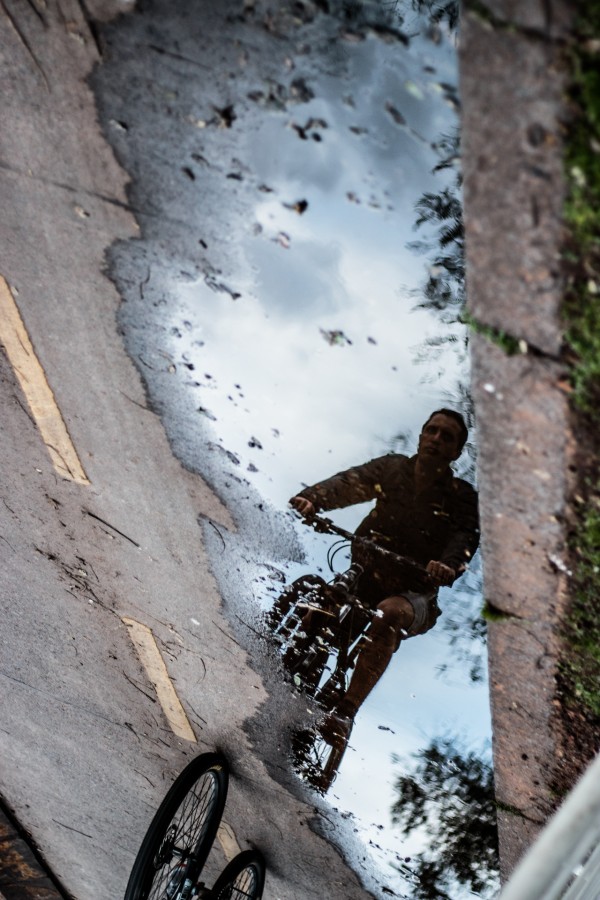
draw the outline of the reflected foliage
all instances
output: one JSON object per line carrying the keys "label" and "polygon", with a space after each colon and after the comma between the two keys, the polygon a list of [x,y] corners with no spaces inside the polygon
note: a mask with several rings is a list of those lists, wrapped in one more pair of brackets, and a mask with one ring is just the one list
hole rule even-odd
{"label": "reflected foliage", "polygon": [[430,22],[434,25],[446,24],[453,32],[458,27],[459,21],[459,4],[458,0],[429,0],[412,0],[412,7],[414,11],[427,16]]}
{"label": "reflected foliage", "polygon": [[[369,26],[382,26],[394,32],[396,28],[403,25],[402,5],[396,0],[319,0],[315,3],[325,12],[334,14],[351,26],[355,26],[359,28],[369,28]],[[397,37],[404,39],[404,36],[397,33]]]}
{"label": "reflected foliage", "polygon": [[427,228],[428,233],[420,240],[412,242],[408,247],[418,253],[433,254],[427,281],[423,289],[424,297],[417,307],[435,310],[444,314],[443,320],[448,323],[457,321],[460,312],[464,306],[465,294],[464,230],[461,195],[462,176],[460,170],[460,141],[458,128],[452,134],[443,136],[437,144],[441,159],[434,169],[435,172],[450,170],[455,172],[454,180],[437,194],[427,192],[420,197],[415,206],[416,214],[415,229]]}
{"label": "reflected foliage", "polygon": [[444,613],[439,622],[439,627],[445,631],[452,654],[451,662],[442,663],[437,668],[437,672],[441,676],[456,670],[462,675],[466,672],[471,683],[476,684],[484,682],[486,677],[487,657],[486,653],[487,625],[481,614],[482,598],[482,584],[479,555],[477,556],[473,566],[455,589],[451,601],[444,608]]}
{"label": "reflected foliage", "polygon": [[417,762],[413,773],[399,776],[395,784],[396,799],[391,810],[393,823],[407,836],[418,830],[426,831],[430,848],[414,856],[410,861],[412,874],[418,884],[414,894],[422,900],[451,900],[457,883],[484,897],[492,897],[498,887],[497,823],[492,768],[475,753],[463,751],[451,736],[436,739],[426,748],[413,755]]}
{"label": "reflected foliage", "polygon": [[[459,23],[459,0],[336,0],[315,0],[315,4],[325,12],[332,12],[345,18],[348,22],[363,25],[374,22],[398,25],[403,25],[410,12],[419,16],[434,30],[431,36],[435,39],[439,26],[445,26],[451,31],[455,31]],[[295,4],[300,7],[305,4]]]}

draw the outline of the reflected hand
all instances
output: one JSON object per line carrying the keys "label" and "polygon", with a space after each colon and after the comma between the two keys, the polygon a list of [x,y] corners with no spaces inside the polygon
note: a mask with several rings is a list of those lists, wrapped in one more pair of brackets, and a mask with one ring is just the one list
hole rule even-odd
{"label": "reflected hand", "polygon": [[454,569],[438,561],[431,560],[426,566],[426,570],[436,585],[441,586],[450,586],[456,578],[456,573]]}
{"label": "reflected hand", "polygon": [[290,505],[303,516],[307,518],[314,516],[316,512],[314,504],[307,499],[301,496],[294,496],[289,501]]}

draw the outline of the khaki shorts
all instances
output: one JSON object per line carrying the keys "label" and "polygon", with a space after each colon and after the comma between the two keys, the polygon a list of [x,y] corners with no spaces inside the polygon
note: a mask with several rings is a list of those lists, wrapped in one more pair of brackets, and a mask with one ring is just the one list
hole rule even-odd
{"label": "khaki shorts", "polygon": [[423,593],[408,591],[402,592],[402,596],[406,598],[413,608],[414,612],[414,619],[407,633],[407,637],[410,637],[425,633],[433,627],[442,612],[437,604],[437,598],[438,594],[437,589]]}

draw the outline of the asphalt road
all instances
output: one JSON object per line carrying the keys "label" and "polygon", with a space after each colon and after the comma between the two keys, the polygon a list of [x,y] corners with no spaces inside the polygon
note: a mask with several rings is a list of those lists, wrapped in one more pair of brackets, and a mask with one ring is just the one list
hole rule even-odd
{"label": "asphalt road", "polygon": [[[171,409],[148,398],[142,379],[143,361],[131,362],[120,332],[137,319],[126,311],[135,294],[155,300],[162,283],[145,284],[140,259],[119,271],[121,297],[113,283],[125,247],[144,251],[139,235],[150,236],[159,259],[166,221],[185,252],[190,240],[177,198],[192,176],[178,168],[171,176],[179,185],[172,208],[153,205],[152,180],[164,162],[148,153],[148,172],[123,168],[129,119],[113,116],[107,100],[127,110],[128,97],[113,86],[143,50],[171,64],[174,80],[191,61],[164,54],[170,35],[150,27],[145,43],[110,41],[93,17],[131,11],[132,3],[3,0],[0,10],[3,127],[0,131],[0,298],[17,309],[23,324],[13,329],[14,353],[0,352],[3,472],[0,512],[1,593],[0,794],[35,840],[67,892],[82,900],[121,896],[139,840],[168,784],[193,753],[217,747],[229,754],[234,772],[226,814],[239,846],[260,845],[269,863],[266,897],[362,897],[367,895],[336,849],[314,831],[328,827],[341,837],[337,823],[305,799],[287,769],[280,738],[298,713],[252,663],[243,627],[223,615],[222,600],[207,553],[225,541],[227,566],[245,554],[243,536],[253,521],[239,521],[235,487],[214,467],[210,488],[186,459],[186,435],[180,435],[177,462],[156,410],[168,421]],[[521,115],[524,80],[489,41],[506,40],[521,63],[534,61],[540,72],[554,71],[531,33],[515,42],[513,28],[496,31],[472,20],[463,45],[471,56],[463,68],[467,142],[479,168],[466,169],[467,204],[473,313],[485,324],[508,330],[548,355],[556,352],[557,319],[540,316],[529,272],[512,264],[527,239],[553,238],[545,251],[552,262],[561,194],[548,180],[552,204],[539,206],[538,168],[528,166],[532,154],[550,154],[555,143],[525,141],[529,119],[514,123],[509,112]],[[548,491],[546,472],[564,471],[566,400],[556,393],[554,370],[537,356],[507,358],[480,338],[475,340],[474,391],[478,411],[480,460],[489,486],[483,527],[489,543],[487,587],[499,611],[520,619],[503,570],[521,555],[530,593],[545,611],[549,595],[563,601],[563,585],[549,563],[562,549],[557,516],[565,486]],[[509,661],[507,673],[493,679],[497,723],[496,772],[504,813],[505,871],[532,837],[529,819],[513,815],[523,797],[540,798],[540,731],[530,727],[539,696],[552,697],[552,668],[539,666],[531,644],[518,653],[525,666],[518,681],[525,700],[515,704],[514,634],[520,621],[492,625],[492,655]],[[150,629],[184,712],[169,721],[131,637]],[[542,487],[525,512],[504,488],[516,475]],[[504,205],[492,203],[488,159],[493,143],[507,168],[493,167]],[[522,212],[522,182],[513,176],[520,166],[534,182],[531,222]],[[132,78],[130,108],[144,140],[151,141],[136,100],[149,98]],[[267,23],[282,47],[294,20],[272,17]],[[524,721],[533,752],[514,754],[518,719]],[[522,385],[522,367],[554,397],[551,402]],[[155,382],[168,398],[171,362],[164,358]],[[46,383],[28,369],[16,377],[22,356],[38,359]],[[171,105],[170,84],[156,84],[152,102]],[[517,440],[535,422],[537,455]],[[531,317],[514,324],[514,297],[527,312],[528,298],[534,305]],[[281,537],[276,520],[260,517],[272,544]],[[478,237],[507,258],[490,258],[479,250]],[[502,293],[490,275],[494,273],[514,279]],[[362,861],[345,836],[346,852],[359,869]],[[552,135],[553,105],[540,118]],[[507,367],[514,369],[514,392],[488,389],[512,383]],[[67,433],[74,453],[53,442]],[[48,411],[48,384],[60,415]],[[538,330],[539,323],[556,325],[549,337]],[[281,102],[267,91],[259,102]],[[488,77],[492,57],[501,71]],[[248,15],[258,3],[239,4]],[[204,52],[220,53],[214,39]],[[225,128],[228,107],[219,103]],[[524,146],[524,162],[512,158]],[[498,307],[500,292],[510,305]],[[497,127],[501,118],[510,140]],[[516,249],[504,237],[513,233]]]}
{"label": "asphalt road", "polygon": [[[269,864],[266,898],[322,897],[359,898],[367,895],[336,849],[310,826],[319,813],[291,783],[288,789],[273,779],[242,726],[266,699],[266,689],[224,616],[197,519],[206,516],[226,533],[236,529],[229,510],[198,475],[190,473],[174,458],[159,418],[148,406],[141,380],[125,351],[116,321],[120,298],[105,272],[105,252],[115,241],[137,237],[139,225],[125,190],[127,178],[99,129],[94,98],[85,80],[99,59],[96,31],[83,6],[73,0],[45,5],[5,3],[0,14],[4,123],[0,134],[1,268],[7,302],[13,298],[35,353],[84,474],[77,479],[56,468],[39,424],[57,413],[38,407],[36,416],[26,398],[29,370],[19,381],[7,352],[0,353],[3,479],[0,508],[0,552],[2,556],[2,602],[0,722],[0,794],[32,836],[67,892],[80,900],[121,897],[139,841],[166,788],[192,755],[207,749],[221,748],[231,759],[233,774],[226,814],[239,847],[260,846]],[[124,617],[150,629],[194,736],[177,737],[137,652]]]}

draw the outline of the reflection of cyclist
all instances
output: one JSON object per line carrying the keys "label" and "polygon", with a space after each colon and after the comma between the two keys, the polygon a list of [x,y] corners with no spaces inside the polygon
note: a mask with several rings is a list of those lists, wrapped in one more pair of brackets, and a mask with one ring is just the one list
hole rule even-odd
{"label": "reflection of cyclist", "polygon": [[355,531],[357,535],[373,538],[380,545],[420,563],[430,575],[428,581],[410,569],[404,570],[358,545],[353,548],[353,559],[365,568],[356,592],[367,606],[377,610],[348,689],[336,708],[336,717],[352,719],[385,670],[401,639],[424,633],[433,627],[440,612],[437,605],[437,587],[451,585],[462,574],[478,545],[479,535],[476,492],[468,483],[453,476],[449,466],[460,455],[468,434],[462,415],[452,410],[443,409],[435,411],[423,426],[416,456],[410,458],[397,454],[381,457],[345,471],[302,491],[291,499],[290,504],[304,516],[374,500],[375,506]]}

